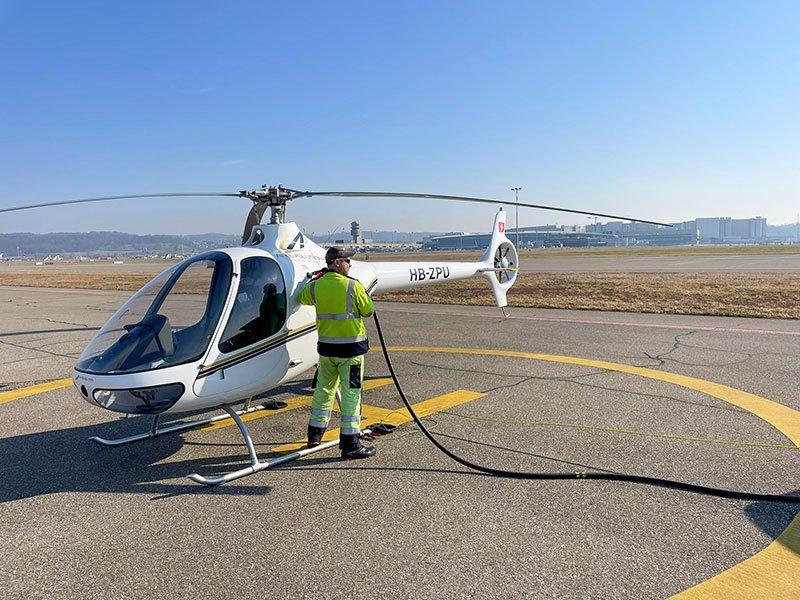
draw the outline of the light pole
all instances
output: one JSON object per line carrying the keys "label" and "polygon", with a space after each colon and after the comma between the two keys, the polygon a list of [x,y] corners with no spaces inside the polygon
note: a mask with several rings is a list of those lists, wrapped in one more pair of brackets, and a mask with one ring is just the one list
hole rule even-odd
{"label": "light pole", "polygon": [[515,192],[515,202],[518,204],[515,206],[516,212],[516,244],[518,250],[519,248],[519,223],[518,212],[519,208],[518,203],[518,192],[524,188],[520,187],[512,187],[511,190]]}

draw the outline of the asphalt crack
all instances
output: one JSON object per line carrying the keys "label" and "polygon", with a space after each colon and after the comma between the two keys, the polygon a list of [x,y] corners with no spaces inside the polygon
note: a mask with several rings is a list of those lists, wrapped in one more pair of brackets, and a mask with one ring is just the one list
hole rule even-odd
{"label": "asphalt crack", "polygon": [[647,352],[642,352],[646,357],[658,363],[651,368],[657,368],[664,367],[669,362],[685,366],[700,367],[726,367],[740,365],[750,360],[756,355],[751,353],[741,352],[737,353],[745,356],[740,360],[718,363],[697,363],[680,360],[669,355],[681,349],[690,348],[704,349],[700,346],[694,346],[683,342],[682,338],[695,334],[697,330],[692,330],[685,333],[678,334],[674,337],[673,346],[668,351],[653,355]]}
{"label": "asphalt crack", "polygon": [[681,337],[691,335],[696,332],[693,330],[686,333],[678,334],[673,338],[673,346],[668,351],[658,354],[652,355],[646,351],[642,353],[648,358],[657,362],[657,367],[662,367],[666,364],[668,356],[679,349],[681,344]]}
{"label": "asphalt crack", "polygon": [[49,351],[34,347],[30,347],[18,344],[15,344],[4,340],[0,340],[0,344],[30,351],[43,353],[48,355],[61,357],[65,358],[74,359],[78,358],[79,354],[65,354],[54,352]]}
{"label": "asphalt crack", "polygon": [[44,319],[50,323],[57,324],[63,324],[83,327],[84,328],[90,328],[91,326],[87,324],[83,323],[79,323],[64,321],[56,320],[48,318]]}

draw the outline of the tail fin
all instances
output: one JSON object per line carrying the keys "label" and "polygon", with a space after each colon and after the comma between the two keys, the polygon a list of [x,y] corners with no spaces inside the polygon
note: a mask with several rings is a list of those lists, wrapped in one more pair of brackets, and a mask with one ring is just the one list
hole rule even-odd
{"label": "tail fin", "polygon": [[489,246],[483,256],[482,261],[485,266],[482,270],[483,274],[491,283],[497,306],[502,308],[507,306],[506,294],[515,282],[518,272],[518,253],[512,242],[505,236],[506,212],[501,208],[496,215],[492,235]]}

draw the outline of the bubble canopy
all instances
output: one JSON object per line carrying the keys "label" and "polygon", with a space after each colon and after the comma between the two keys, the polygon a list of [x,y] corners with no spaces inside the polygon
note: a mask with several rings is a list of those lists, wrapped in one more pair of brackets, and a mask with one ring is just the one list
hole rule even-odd
{"label": "bubble canopy", "polygon": [[77,371],[93,374],[129,374],[174,366],[197,360],[206,352],[223,310],[230,286],[233,269],[231,258],[225,252],[211,251],[190,258],[168,269],[153,279],[123,305],[103,327],[83,352],[76,366]]}

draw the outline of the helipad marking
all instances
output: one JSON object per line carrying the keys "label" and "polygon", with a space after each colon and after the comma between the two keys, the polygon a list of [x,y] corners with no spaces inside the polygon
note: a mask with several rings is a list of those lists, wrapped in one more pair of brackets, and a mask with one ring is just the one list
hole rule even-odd
{"label": "helipad marking", "polygon": [[[420,418],[488,395],[485,393],[466,390],[458,390],[453,392],[428,399],[412,405]],[[362,405],[362,416],[361,427],[364,428],[379,422],[398,426],[411,421],[412,419],[407,409],[388,409],[366,405]],[[272,448],[270,452],[279,453],[293,452],[306,446],[306,440],[301,440]],[[328,430],[323,437],[323,441],[330,441],[339,438],[339,428]]]}
{"label": "helipad marking", "polygon": [[32,386],[1,392],[0,393],[0,404],[2,404],[26,397],[55,390],[67,387],[73,384],[71,378],[50,381]]}
{"label": "helipad marking", "polygon": [[[674,596],[673,599],[686,600],[717,598],[733,599],[760,598],[795,598],[800,587],[800,515],[798,515],[775,541],[753,556],[705,581]],[[427,352],[510,357],[585,366],[626,373],[667,382],[701,392],[739,407],[759,417],[772,425],[793,442],[795,446],[800,447],[800,412],[765,398],[727,386],[691,377],[617,363],[574,357],[488,349],[412,346],[396,346],[388,349],[392,352]]]}
{"label": "helipad marking", "polygon": [[[707,598],[744,599],[754,597],[789,598],[800,588],[800,515],[798,515],[774,542],[753,556],[707,580],[672,597],[681,600],[703,599]],[[388,348],[393,352],[428,352],[510,357],[585,366],[626,373],[667,382],[701,392],[742,408],[768,422],[800,448],[800,412],[762,397],[727,386],[696,378],[618,363],[565,356],[488,349],[414,346],[397,346]],[[422,416],[479,398],[487,394],[462,390],[414,404],[416,412]],[[0,404],[33,395],[67,387],[72,384],[72,379],[67,378],[0,393]],[[363,405],[365,427],[380,421],[400,425],[411,420],[406,410],[394,411]],[[250,416],[249,420],[303,406],[299,401],[310,402],[310,397],[296,397],[297,405]],[[304,441],[277,446],[273,451],[282,453],[297,450],[305,445]],[[365,389],[387,384],[390,379],[364,381]],[[231,419],[206,427],[210,429],[233,425]],[[338,429],[327,431],[325,441],[338,437]]]}
{"label": "helipad marking", "polygon": [[[296,396],[283,401],[288,405],[284,407],[251,413],[242,416],[241,419],[246,422],[255,420],[311,405],[312,396]],[[385,386],[392,383],[392,378],[380,378],[363,381],[362,386],[364,390],[369,390]],[[220,429],[230,427],[236,425],[232,419],[228,418],[198,428],[197,431],[204,431]]]}

